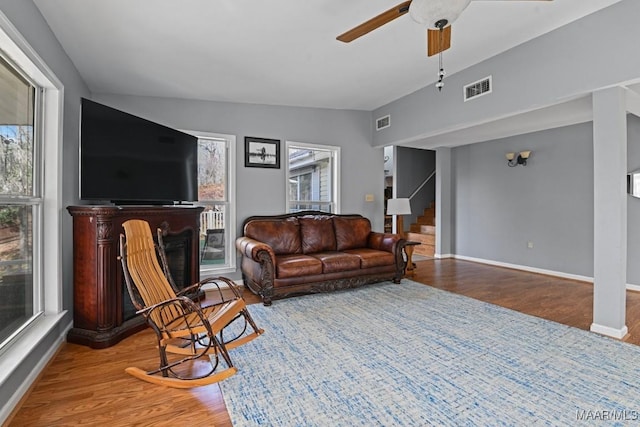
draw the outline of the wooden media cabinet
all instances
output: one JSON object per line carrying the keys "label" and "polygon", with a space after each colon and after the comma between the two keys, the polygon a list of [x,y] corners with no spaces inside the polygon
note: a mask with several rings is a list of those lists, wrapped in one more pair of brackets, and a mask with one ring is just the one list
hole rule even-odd
{"label": "wooden media cabinet", "polygon": [[109,347],[146,326],[143,317],[136,315],[128,294],[119,258],[119,235],[124,232],[122,223],[130,219],[142,219],[148,221],[155,237],[158,227],[162,230],[170,271],[179,289],[199,281],[199,224],[202,207],[188,206],[107,206],[87,205],[82,206],[70,206],[66,208],[73,217],[73,266],[74,324],[67,336],[68,342],[86,345],[96,349]]}

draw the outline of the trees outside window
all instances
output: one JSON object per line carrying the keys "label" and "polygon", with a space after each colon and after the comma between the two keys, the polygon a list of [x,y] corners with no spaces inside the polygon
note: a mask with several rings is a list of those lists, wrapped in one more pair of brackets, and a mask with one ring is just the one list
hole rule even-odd
{"label": "trees outside window", "polygon": [[39,294],[38,283],[34,283],[34,239],[39,238],[34,232],[34,220],[43,205],[39,187],[35,184],[39,175],[39,170],[36,166],[36,129],[35,112],[37,88],[26,79],[18,68],[0,58],[0,343],[0,347],[41,311],[41,304],[37,298]]}
{"label": "trees outside window", "polygon": [[234,201],[234,185],[232,169],[235,161],[231,147],[235,145],[235,137],[229,135],[207,134],[198,133],[198,196],[199,204],[205,208],[201,215],[200,228],[200,257],[201,275],[205,276],[235,269],[235,255],[234,244],[235,240]]}

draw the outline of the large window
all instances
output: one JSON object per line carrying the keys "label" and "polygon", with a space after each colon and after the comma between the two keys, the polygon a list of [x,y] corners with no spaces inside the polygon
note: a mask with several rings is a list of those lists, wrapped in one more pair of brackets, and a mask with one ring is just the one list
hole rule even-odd
{"label": "large window", "polygon": [[39,224],[37,220],[40,216],[42,201],[39,185],[39,174],[35,125],[36,87],[15,67],[11,65],[4,59],[0,58],[0,343],[5,343],[43,309],[40,300],[39,284],[34,282],[34,262],[37,258],[34,253],[34,240],[39,234]]}
{"label": "large window", "polygon": [[198,133],[198,168],[199,204],[205,208],[201,215],[200,226],[200,259],[201,273],[203,277],[235,269],[235,242],[234,187],[232,168],[235,163],[234,151],[229,148],[235,146],[235,137],[226,135]]}
{"label": "large window", "polygon": [[[60,244],[61,224],[61,178],[60,173],[63,91],[63,85],[0,11],[0,386],[4,383],[32,350],[65,317],[62,305],[62,253]],[[35,368],[15,393],[14,404],[20,398],[39,371]],[[41,354],[44,359],[51,354]]]}
{"label": "large window", "polygon": [[292,142],[287,142],[287,175],[288,189],[287,209],[290,213],[305,210],[316,210],[335,213],[339,212],[338,200],[339,178],[338,174],[339,168],[339,147],[316,145]]}

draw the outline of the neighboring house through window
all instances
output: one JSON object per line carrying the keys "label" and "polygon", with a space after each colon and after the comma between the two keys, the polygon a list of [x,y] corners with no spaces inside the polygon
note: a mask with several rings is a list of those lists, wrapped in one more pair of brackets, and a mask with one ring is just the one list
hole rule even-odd
{"label": "neighboring house through window", "polygon": [[287,141],[287,175],[288,189],[287,212],[295,212],[305,210],[316,210],[335,213],[339,213],[338,198],[339,184],[338,180],[339,160],[340,147],[307,144]]}

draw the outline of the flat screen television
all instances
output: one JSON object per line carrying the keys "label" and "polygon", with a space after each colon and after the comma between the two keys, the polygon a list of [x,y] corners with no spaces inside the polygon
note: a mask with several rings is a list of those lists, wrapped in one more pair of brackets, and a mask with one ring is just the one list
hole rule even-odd
{"label": "flat screen television", "polygon": [[168,127],[83,98],[81,102],[80,161],[80,199],[98,202],[111,202],[117,204],[171,204],[197,201],[198,194],[197,175],[197,138],[193,136]]}

